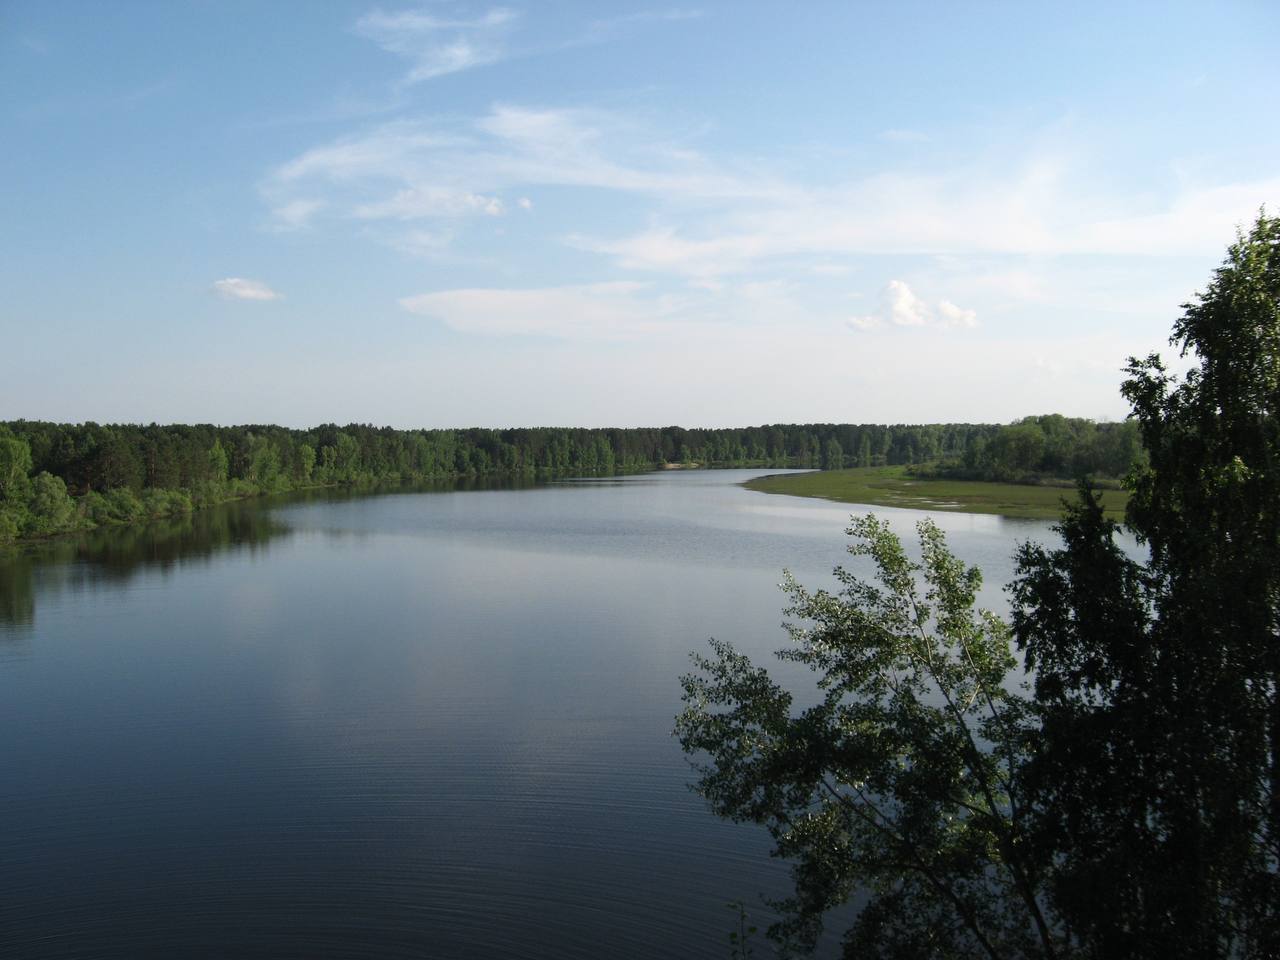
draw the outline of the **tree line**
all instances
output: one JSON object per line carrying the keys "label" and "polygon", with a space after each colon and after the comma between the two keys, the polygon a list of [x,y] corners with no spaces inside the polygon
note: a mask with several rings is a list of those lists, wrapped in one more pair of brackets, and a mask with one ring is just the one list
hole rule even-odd
{"label": "tree line", "polygon": [[[502,475],[591,475],[646,471],[667,465],[826,468],[934,463],[991,463],[1010,476],[1026,475],[1028,450],[1053,469],[1083,466],[1111,475],[1122,471],[1125,445],[1098,441],[1122,432],[1126,426],[1046,416],[1044,428],[1023,421],[1013,427],[978,424],[783,424],[734,429],[637,428],[627,429],[527,428],[523,429],[403,430],[359,424],[328,424],[304,431],[271,425],[218,426],[196,425],[67,424],[22,420],[0,423],[0,541],[183,513],[225,500],[319,486],[388,483]],[[1030,444],[1004,440],[1010,429],[1021,435],[1036,428],[1053,441]]]}
{"label": "tree line", "polygon": [[1132,419],[1116,423],[1097,423],[1091,420],[1051,414],[1022,418],[989,434],[975,434],[960,456],[943,460],[920,472],[936,476],[1015,483],[1029,483],[1086,477],[1120,479],[1145,460],[1146,454],[1141,442],[1138,423]]}
{"label": "tree line", "polygon": [[[717,641],[683,682],[686,705],[675,731],[699,764],[698,789],[720,816],[764,824],[793,866],[795,890],[769,934],[789,948],[812,949],[827,911],[857,895],[863,904],[843,940],[845,958],[1259,960],[1280,957],[1280,219],[1262,215],[1174,326],[1171,342],[1197,362],[1183,379],[1174,378],[1156,354],[1129,362],[1122,392],[1131,405],[1146,458],[1131,473],[1125,526],[1148,550],[1141,562],[1126,553],[1087,481],[1058,527],[1059,544],[1019,546],[1009,622],[975,606],[982,575],[950,553],[940,530],[928,520],[918,525],[919,549],[910,553],[875,515],[853,520],[850,552],[863,558],[859,570],[836,569],[837,592],[809,591],[788,579],[791,646],[778,657],[809,666],[818,682],[809,708],[795,710],[792,693],[727,643]],[[1008,429],[1019,440],[1031,434],[1026,421]]]}

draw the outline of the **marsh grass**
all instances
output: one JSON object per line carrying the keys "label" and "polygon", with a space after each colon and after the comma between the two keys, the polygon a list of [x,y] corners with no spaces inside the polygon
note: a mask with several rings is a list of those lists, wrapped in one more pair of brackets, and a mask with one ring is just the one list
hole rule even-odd
{"label": "marsh grass", "polygon": [[[1074,490],[1068,485],[1033,485],[942,479],[923,479],[910,476],[905,466],[887,466],[765,476],[747,481],[745,487],[760,492],[822,498],[841,502],[909,508],[928,511],[945,511],[994,514],[1017,518],[1057,519],[1062,515],[1062,499],[1074,499]],[[1102,496],[1106,517],[1122,521],[1129,493],[1122,490],[1105,490]]]}

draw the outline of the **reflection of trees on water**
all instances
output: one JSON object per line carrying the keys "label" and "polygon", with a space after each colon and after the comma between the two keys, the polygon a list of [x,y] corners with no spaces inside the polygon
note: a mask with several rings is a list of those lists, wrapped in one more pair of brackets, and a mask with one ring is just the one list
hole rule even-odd
{"label": "reflection of trees on water", "polygon": [[290,529],[272,518],[270,511],[251,503],[231,503],[178,518],[169,518],[144,524],[104,527],[75,536],[26,545],[0,553],[0,638],[16,635],[17,631],[34,623],[37,593],[46,595],[68,589],[79,591],[103,585],[119,586],[145,570],[166,571],[194,563],[208,562],[214,555],[229,550],[260,551],[271,540],[288,533]]}
{"label": "reflection of trees on water", "polygon": [[[34,593],[30,565],[16,557],[6,557],[0,553],[0,625],[23,625],[32,623],[34,618]],[[7,635],[5,631],[0,630],[0,640],[5,639]]]}
{"label": "reflection of trees on water", "polygon": [[584,477],[583,473],[552,473],[537,476],[520,474],[489,476],[468,476],[451,479],[429,480],[411,483],[379,484],[318,488],[296,492],[274,499],[278,503],[337,502],[374,496],[422,493],[440,493],[530,489],[547,485],[549,481]]}
{"label": "reflection of trees on water", "polygon": [[409,485],[370,485],[365,487],[319,488],[281,496],[225,504],[182,517],[162,519],[143,524],[107,526],[77,535],[0,549],[0,641],[15,638],[20,630],[34,623],[37,594],[123,584],[143,570],[167,571],[181,565],[210,560],[213,555],[232,549],[257,552],[269,542],[290,532],[290,527],[274,519],[270,507],[321,502],[339,502],[379,495],[525,489],[541,485],[546,481],[522,476],[464,478]]}

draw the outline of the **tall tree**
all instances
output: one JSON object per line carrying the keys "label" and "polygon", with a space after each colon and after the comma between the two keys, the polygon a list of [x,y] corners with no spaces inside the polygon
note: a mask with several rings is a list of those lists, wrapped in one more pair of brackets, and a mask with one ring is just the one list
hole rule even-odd
{"label": "tall tree", "polygon": [[826,470],[838,470],[843,468],[843,450],[838,440],[830,437],[825,443],[823,449],[822,467]]}
{"label": "tall tree", "polygon": [[1063,549],[1024,548],[1014,589],[1016,637],[1036,671],[1036,697],[1044,711],[1041,747],[1027,774],[1037,798],[1047,853],[1062,862],[1054,894],[1080,946],[1092,956],[1216,957],[1280,955],[1280,701],[1280,220],[1261,215],[1174,327],[1172,342],[1198,362],[1179,384],[1156,355],[1130,362],[1123,394],[1130,400],[1150,462],[1136,474],[1126,522],[1151,551],[1145,566],[1123,559],[1090,493],[1062,524]]}
{"label": "tall tree", "polygon": [[0,426],[0,501],[11,500],[17,503],[25,500],[29,493],[30,485],[28,474],[33,464],[29,444],[9,434],[6,428]]}

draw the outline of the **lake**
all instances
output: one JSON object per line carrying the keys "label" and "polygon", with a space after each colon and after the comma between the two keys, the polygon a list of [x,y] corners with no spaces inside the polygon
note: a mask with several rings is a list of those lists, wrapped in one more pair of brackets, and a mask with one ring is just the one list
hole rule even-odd
{"label": "lake", "polygon": [[[843,561],[850,505],[748,492],[736,484],[763,471],[669,472],[510,489],[315,496],[227,505],[178,522],[109,530],[0,557],[0,955],[10,957],[728,957],[729,900],[741,899],[762,928],[773,915],[759,898],[788,892],[786,865],[769,859],[762,829],[719,822],[686,787],[693,776],[671,733],[689,653],[716,635],[763,661],[785,642],[779,581],[786,566],[807,586],[830,586],[830,568]],[[1016,542],[1054,539],[1047,523],[945,513],[936,518],[957,554],[985,570],[984,603],[1000,610]],[[877,508],[907,538],[921,513]],[[794,666],[776,671],[791,684],[802,681]],[[838,953],[838,929],[823,948]]]}

